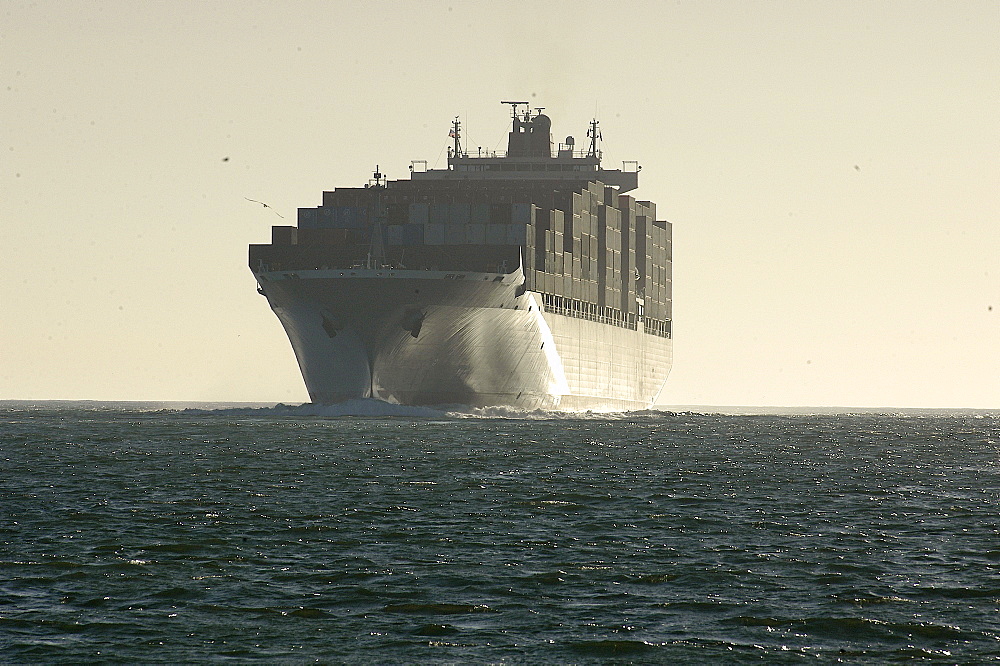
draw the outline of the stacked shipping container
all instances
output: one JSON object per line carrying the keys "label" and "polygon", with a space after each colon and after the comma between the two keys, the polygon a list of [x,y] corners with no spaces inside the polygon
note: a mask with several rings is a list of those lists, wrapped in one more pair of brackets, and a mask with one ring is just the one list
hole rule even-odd
{"label": "stacked shipping container", "polygon": [[496,187],[444,186],[428,194],[428,183],[414,189],[409,181],[397,181],[384,188],[342,188],[324,193],[322,207],[298,209],[298,227],[274,227],[271,246],[287,248],[281,256],[287,262],[290,246],[330,246],[330,261],[323,266],[362,259],[381,242],[386,263],[399,267],[481,271],[514,270],[519,260],[524,268],[529,289],[547,295],[545,301],[571,313],[584,313],[635,327],[643,317],[661,322],[645,330],[669,336],[671,289],[670,223],[656,220],[655,204],[619,194],[616,188],[590,181],[583,190],[553,183],[514,187],[499,192]]}

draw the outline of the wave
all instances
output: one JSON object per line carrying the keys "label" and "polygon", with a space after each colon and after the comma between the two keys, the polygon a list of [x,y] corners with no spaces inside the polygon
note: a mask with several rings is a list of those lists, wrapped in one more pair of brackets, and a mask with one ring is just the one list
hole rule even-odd
{"label": "wave", "polygon": [[435,408],[394,404],[375,399],[364,398],[351,400],[331,405],[323,405],[310,403],[291,405],[281,403],[272,406],[252,407],[188,408],[179,411],[188,415],[202,415],[244,417],[323,417],[327,418],[344,417],[358,417],[381,418],[397,417],[412,418],[447,418],[446,412]]}
{"label": "wave", "polygon": [[326,418],[349,417],[378,418],[414,418],[451,420],[456,419],[566,420],[590,419],[603,421],[642,418],[659,418],[678,414],[670,411],[644,410],[632,412],[564,411],[519,408],[502,406],[490,407],[478,407],[456,404],[429,406],[410,406],[391,403],[372,398],[360,398],[329,405],[310,403],[291,405],[281,403],[271,406],[257,406],[235,407],[224,405],[218,407],[208,406],[200,408],[190,407],[177,411],[190,415],[204,415],[244,417],[252,416],[271,417],[315,417]]}

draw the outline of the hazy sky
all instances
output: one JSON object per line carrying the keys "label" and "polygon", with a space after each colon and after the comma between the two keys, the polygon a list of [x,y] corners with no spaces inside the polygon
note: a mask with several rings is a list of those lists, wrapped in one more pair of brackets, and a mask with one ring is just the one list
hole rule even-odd
{"label": "hazy sky", "polygon": [[5,248],[0,285],[0,398],[307,401],[307,396],[287,339],[246,267],[247,244],[266,242],[277,215],[243,198],[265,200],[291,224],[297,207],[318,206],[323,189],[364,184],[378,163],[391,179],[405,177],[411,159],[443,166],[450,120],[462,116],[467,146],[504,147],[509,112],[500,99],[530,99],[552,117],[555,138],[582,137],[595,113],[602,123],[606,167],[635,159],[643,166],[637,197],[657,202],[659,216],[674,222],[675,363],[662,404],[1000,407],[1000,2],[384,2],[28,2],[0,1],[0,214]]}

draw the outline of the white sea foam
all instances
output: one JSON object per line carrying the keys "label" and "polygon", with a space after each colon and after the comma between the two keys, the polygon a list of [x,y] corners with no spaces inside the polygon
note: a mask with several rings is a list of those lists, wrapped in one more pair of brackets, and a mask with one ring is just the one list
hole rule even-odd
{"label": "white sea foam", "polygon": [[446,413],[454,418],[514,419],[542,420],[577,419],[614,420],[628,417],[630,413],[622,412],[570,411],[563,411],[536,409],[532,410],[505,406],[483,407],[476,407],[453,405],[445,407]]}
{"label": "white sea foam", "polygon": [[279,414],[285,413],[292,415],[329,417],[349,416],[362,417],[392,417],[441,418],[447,415],[443,412],[435,408],[416,406],[406,406],[369,398],[354,399],[331,405],[324,405],[308,403],[296,406],[278,405],[271,409]]}
{"label": "white sea foam", "polygon": [[374,399],[366,398],[352,400],[330,405],[308,403],[296,405],[279,404],[265,407],[227,408],[200,410],[184,410],[188,412],[204,412],[217,415],[221,414],[236,416],[290,416],[313,417],[369,417],[373,418],[390,417],[419,418],[447,418],[447,413],[439,409],[426,407],[398,405]]}
{"label": "white sea foam", "polygon": [[372,398],[350,400],[330,405],[308,403],[296,405],[277,404],[273,406],[236,408],[228,406],[208,410],[190,409],[184,411],[191,413],[199,412],[237,416],[279,416],[332,418],[339,417],[456,419],[566,420],[592,419],[601,421],[627,419],[639,416],[661,416],[665,413],[647,409],[641,412],[614,412],[534,410],[503,406],[487,407],[475,407],[457,404],[430,406],[408,406],[390,403]]}

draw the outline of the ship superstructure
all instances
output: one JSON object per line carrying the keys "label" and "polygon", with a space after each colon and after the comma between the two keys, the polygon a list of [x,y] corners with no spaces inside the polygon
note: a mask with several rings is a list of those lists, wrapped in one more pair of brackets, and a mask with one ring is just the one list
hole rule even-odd
{"label": "ship superstructure", "polygon": [[250,245],[250,269],[289,336],[312,401],[323,404],[367,396],[403,404],[503,405],[554,409],[630,409],[650,407],[659,393],[672,365],[671,224],[656,218],[656,205],[627,195],[638,186],[638,164],[626,162],[621,170],[602,169],[599,122],[590,123],[586,150],[577,151],[572,136],[554,147],[549,117],[521,102],[505,102],[512,107],[512,125],[506,153],[464,149],[458,118],[452,124],[447,169],[426,169],[426,163],[412,162],[408,179],[388,180],[378,171],[365,187],[338,188],[323,193],[322,206],[298,209],[298,226],[273,226],[271,245]]}

